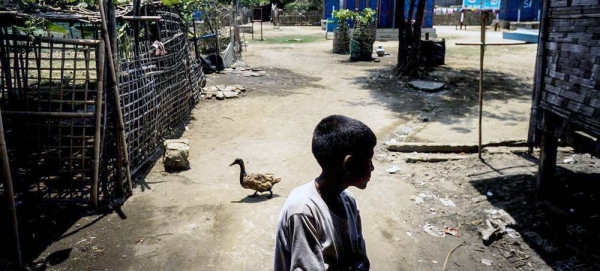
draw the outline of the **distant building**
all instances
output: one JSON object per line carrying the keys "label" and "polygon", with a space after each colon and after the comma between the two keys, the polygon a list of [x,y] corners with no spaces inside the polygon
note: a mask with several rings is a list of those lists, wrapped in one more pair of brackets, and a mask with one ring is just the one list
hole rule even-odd
{"label": "distant building", "polygon": [[[395,6],[397,0],[324,0],[324,19],[331,17],[334,6],[336,10],[341,8],[343,9],[356,10],[354,9],[362,10],[368,7],[377,11],[377,28],[397,28],[394,24],[395,16],[394,12]],[[434,0],[427,0],[425,9],[424,20],[422,26],[424,28],[429,28],[433,27]],[[409,12],[410,0],[405,0],[405,15]],[[415,8],[415,14],[416,12],[416,6]]]}
{"label": "distant building", "polygon": [[502,20],[514,22],[529,21],[539,21],[541,14],[541,0],[503,0],[501,3],[501,7],[499,13],[499,19]]}

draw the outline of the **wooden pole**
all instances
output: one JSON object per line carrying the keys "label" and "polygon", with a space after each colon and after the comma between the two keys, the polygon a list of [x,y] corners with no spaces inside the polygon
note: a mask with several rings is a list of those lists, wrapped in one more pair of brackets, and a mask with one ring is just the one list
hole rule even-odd
{"label": "wooden pole", "polygon": [[97,79],[98,83],[96,96],[95,113],[95,127],[94,150],[93,179],[91,195],[90,199],[92,206],[96,207],[98,200],[99,165],[100,155],[101,129],[102,109],[103,99],[104,77],[104,61],[105,57],[104,50],[104,42],[101,42],[99,46],[98,46],[96,58],[97,64]]}
{"label": "wooden pole", "polygon": [[479,128],[478,135],[479,133],[478,148],[478,155],[481,160],[482,158],[482,125],[483,103],[483,77],[484,57],[485,51],[486,29],[486,18],[487,18],[486,14],[483,10],[481,13],[481,34],[480,57],[480,63],[479,86]]}
{"label": "wooden pole", "polygon": [[537,119],[539,106],[541,99],[541,92],[544,87],[544,76],[547,65],[547,59],[543,56],[546,49],[547,32],[548,24],[548,16],[550,0],[542,0],[542,7],[543,13],[540,24],[539,38],[534,76],[534,82],[532,99],[532,103],[528,136],[528,152],[533,154],[533,149],[539,140],[535,137],[538,133],[537,124]]}
{"label": "wooden pole", "polygon": [[126,140],[122,110],[120,102],[120,95],[114,60],[111,46],[110,45],[111,40],[109,39],[108,30],[106,19],[106,15],[103,3],[99,4],[102,25],[102,29],[104,33],[105,46],[108,56],[109,68],[109,72],[113,85],[117,118],[118,130],[119,128],[120,143],[123,153],[123,160],[126,171],[127,184],[128,184],[127,190],[129,196],[133,195],[132,194],[132,183],[130,167],[129,163],[128,150]]}
{"label": "wooden pole", "polygon": [[18,264],[20,268],[22,265],[22,257],[21,253],[19,233],[18,228],[18,223],[12,183],[12,179],[10,170],[8,154],[4,134],[1,111],[0,109],[0,157],[2,165],[4,184],[4,189],[8,199],[8,206],[10,210],[11,215],[11,219],[13,230],[13,235],[16,248],[17,258]]}
{"label": "wooden pole", "polygon": [[537,198],[541,199],[548,195],[551,189],[554,184],[556,167],[557,153],[558,141],[556,137],[552,134],[546,132],[542,132],[540,140],[540,157],[538,167],[538,171],[536,183],[536,188]]}

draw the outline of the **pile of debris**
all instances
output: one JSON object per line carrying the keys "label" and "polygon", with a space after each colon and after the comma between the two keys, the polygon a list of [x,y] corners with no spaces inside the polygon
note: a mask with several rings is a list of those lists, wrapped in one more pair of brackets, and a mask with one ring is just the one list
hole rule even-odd
{"label": "pile of debris", "polygon": [[233,66],[232,68],[226,68],[220,73],[229,74],[233,74],[242,75],[246,77],[259,77],[268,76],[267,72],[265,70],[258,68],[249,68],[237,67]]}
{"label": "pile of debris", "polygon": [[218,100],[222,100],[232,98],[236,98],[241,95],[245,95],[246,89],[243,85],[232,85],[228,86],[224,85],[220,85],[218,86],[213,86],[202,89],[201,95],[202,99],[212,99],[213,97]]}

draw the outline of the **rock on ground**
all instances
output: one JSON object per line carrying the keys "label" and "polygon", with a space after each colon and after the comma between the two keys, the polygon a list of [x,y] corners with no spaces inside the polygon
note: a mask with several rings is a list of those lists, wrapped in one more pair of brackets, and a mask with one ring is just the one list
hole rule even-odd
{"label": "rock on ground", "polygon": [[189,146],[189,139],[175,139],[173,140],[165,140],[164,144],[165,148],[165,153],[163,159],[163,163],[166,171],[177,170],[183,170],[189,168],[189,159],[188,161],[190,147]]}

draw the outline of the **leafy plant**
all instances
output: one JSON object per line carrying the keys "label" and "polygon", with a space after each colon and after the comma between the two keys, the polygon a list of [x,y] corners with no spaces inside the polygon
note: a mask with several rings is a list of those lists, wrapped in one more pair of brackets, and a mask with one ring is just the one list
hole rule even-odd
{"label": "leafy plant", "polygon": [[356,15],[354,18],[355,21],[364,24],[371,24],[375,22],[375,19],[376,11],[370,8],[364,8],[360,13],[356,13]]}
{"label": "leafy plant", "polygon": [[343,30],[347,30],[349,27],[349,21],[354,19],[356,17],[356,13],[353,11],[347,9],[345,10],[335,10],[333,13],[333,17],[337,19],[338,21],[338,28],[343,31]]}

